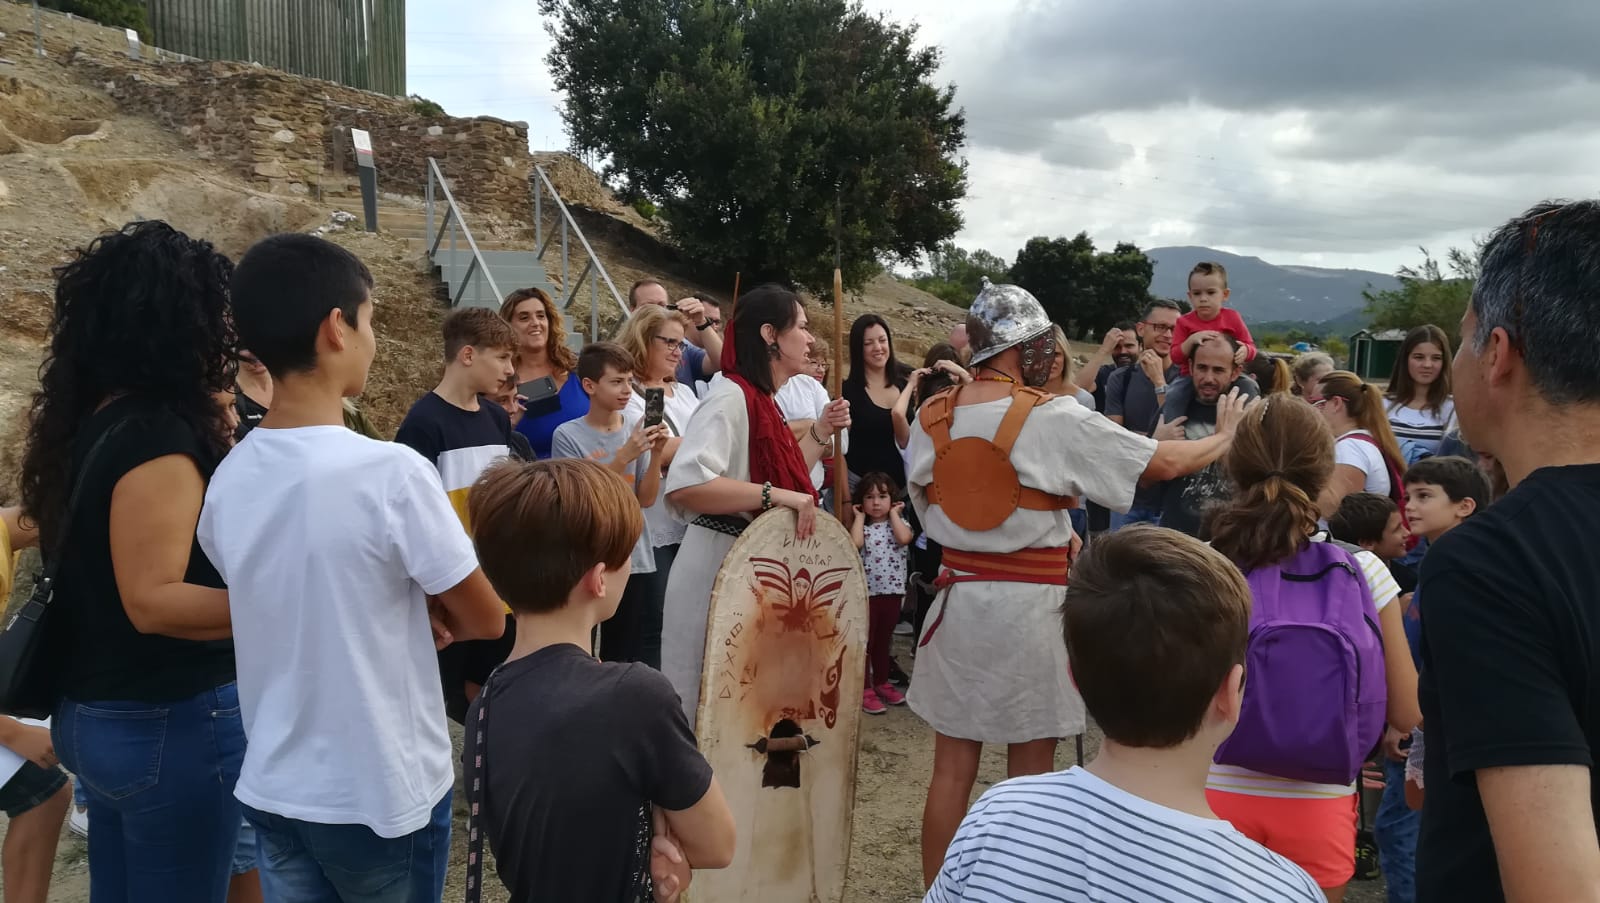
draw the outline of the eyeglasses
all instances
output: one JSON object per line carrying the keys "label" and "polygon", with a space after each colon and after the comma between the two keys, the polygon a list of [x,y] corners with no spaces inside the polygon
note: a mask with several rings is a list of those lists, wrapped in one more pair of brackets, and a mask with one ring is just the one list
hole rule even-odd
{"label": "eyeglasses", "polygon": [[686,344],[686,341],[678,339],[672,339],[662,336],[657,335],[652,337],[655,341],[661,342],[669,351],[682,351]]}
{"label": "eyeglasses", "polygon": [[1159,324],[1141,320],[1141,324],[1153,330],[1158,333],[1171,333],[1175,331],[1175,324]]}
{"label": "eyeglasses", "polygon": [[1319,408],[1332,398],[1329,396],[1307,396],[1305,399],[1311,406]]}

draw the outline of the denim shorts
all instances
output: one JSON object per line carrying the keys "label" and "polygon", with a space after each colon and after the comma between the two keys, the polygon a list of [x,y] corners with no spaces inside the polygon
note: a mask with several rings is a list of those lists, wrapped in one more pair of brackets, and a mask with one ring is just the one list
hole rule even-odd
{"label": "denim shorts", "polygon": [[30,761],[25,761],[17,772],[0,789],[0,808],[10,818],[15,818],[38,807],[50,799],[67,784],[67,777],[59,767],[43,768]]}

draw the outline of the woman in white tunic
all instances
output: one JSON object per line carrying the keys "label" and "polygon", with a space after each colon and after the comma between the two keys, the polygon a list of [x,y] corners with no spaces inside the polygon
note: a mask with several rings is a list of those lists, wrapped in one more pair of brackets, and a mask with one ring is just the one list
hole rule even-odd
{"label": "woman in white tunic", "polygon": [[[1059,621],[1067,559],[1077,543],[1067,510],[1019,506],[993,529],[971,529],[955,497],[963,493],[934,479],[938,413],[924,406],[910,438],[908,481],[911,500],[930,539],[944,546],[944,566],[954,575],[927,616],[909,695],[910,706],[937,731],[934,764],[924,816],[922,843],[924,880],[931,884],[970,800],[984,743],[1008,744],[1008,777],[1052,771],[1056,739],[1083,732],[1084,707],[1071,682]],[[1008,457],[1021,486],[1054,498],[1085,496],[1115,512],[1129,509],[1137,485],[1196,472],[1223,455],[1245,403],[1232,393],[1219,403],[1217,433],[1202,440],[1161,442],[1127,431],[1073,400],[1057,397],[1031,408]],[[973,348],[973,382],[957,390],[950,413],[949,439],[995,439],[1018,386],[1043,386],[1056,350],[1050,322],[1033,296],[1016,286],[986,286],[968,313],[967,330]],[[965,472],[957,476],[969,492],[992,497],[998,464],[988,473]]]}
{"label": "woman in white tunic", "polygon": [[677,690],[692,724],[698,707],[710,598],[716,576],[738,533],[761,511],[778,505],[797,511],[797,534],[807,538],[813,529],[818,505],[808,473],[838,431],[849,426],[849,405],[841,400],[828,404],[822,417],[794,435],[772,397],[790,377],[809,371],[808,353],[811,342],[805,310],[797,295],[777,285],[754,288],[737,301],[723,349],[723,379],[714,381],[691,419],[666,480],[667,502],[676,517],[690,524],[668,578],[662,644],[662,670]]}

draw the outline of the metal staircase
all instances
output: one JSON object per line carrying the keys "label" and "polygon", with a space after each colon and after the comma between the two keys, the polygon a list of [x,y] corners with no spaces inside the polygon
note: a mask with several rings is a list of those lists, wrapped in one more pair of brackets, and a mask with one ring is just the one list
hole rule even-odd
{"label": "metal staircase", "polygon": [[[485,247],[476,241],[435,160],[429,157],[425,207],[411,216],[420,218],[420,223],[406,217],[387,218],[380,212],[380,222],[386,231],[409,238],[419,237],[447,287],[452,307],[477,306],[498,309],[505,296],[518,288],[538,287],[548,293],[562,311],[566,312],[588,282],[589,296],[589,336],[599,335],[599,311],[604,303],[615,303],[623,318],[628,317],[627,305],[541,167],[535,166],[534,218],[537,250],[522,250],[499,245]],[[542,262],[558,233],[561,241],[560,274],[553,280]],[[559,227],[545,236],[543,217],[546,192],[555,205]],[[573,238],[582,254],[582,268],[575,278],[569,279]],[[570,329],[569,342],[580,348],[586,339],[583,333]]]}

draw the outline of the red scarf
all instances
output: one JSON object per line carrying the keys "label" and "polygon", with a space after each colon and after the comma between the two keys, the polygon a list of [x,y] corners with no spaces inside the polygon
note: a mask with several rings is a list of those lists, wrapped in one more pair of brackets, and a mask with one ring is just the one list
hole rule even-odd
{"label": "red scarf", "polygon": [[749,423],[749,454],[751,481],[759,484],[770,482],[773,487],[811,494],[813,498],[817,497],[800,445],[789,428],[773,397],[755,387],[738,372],[734,349],[734,329],[730,321],[724,340],[721,358],[721,374],[743,390]]}

